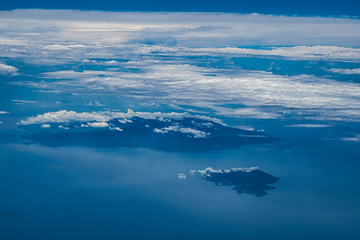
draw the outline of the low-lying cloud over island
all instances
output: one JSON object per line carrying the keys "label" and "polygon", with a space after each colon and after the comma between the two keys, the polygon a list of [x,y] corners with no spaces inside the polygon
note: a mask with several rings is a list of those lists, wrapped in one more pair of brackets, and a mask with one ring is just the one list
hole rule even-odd
{"label": "low-lying cloud over island", "polygon": [[191,115],[187,113],[134,112],[130,109],[127,113],[117,112],[94,112],[90,113],[86,112],[79,113],[72,111],[64,111],[46,113],[20,121],[19,126],[27,130],[28,134],[24,135],[23,137],[27,143],[39,144],[49,146],[76,146],[99,147],[105,148],[112,147],[124,147],[149,148],[157,150],[187,152],[209,151],[236,148],[250,144],[270,143],[275,139],[270,136],[263,133],[234,128],[227,126],[217,119],[199,115]]}

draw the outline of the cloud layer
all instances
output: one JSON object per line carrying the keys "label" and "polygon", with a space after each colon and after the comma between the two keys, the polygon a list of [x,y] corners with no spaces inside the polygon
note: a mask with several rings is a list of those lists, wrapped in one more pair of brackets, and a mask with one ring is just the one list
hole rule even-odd
{"label": "cloud layer", "polygon": [[[184,104],[210,108],[222,115],[235,117],[271,119],[292,116],[302,117],[307,119],[360,121],[360,113],[360,86],[356,83],[338,81],[304,74],[291,76],[278,75],[264,71],[251,71],[239,69],[227,70],[205,68],[187,64],[165,64],[161,62],[146,61],[142,62],[130,62],[124,63],[124,67],[141,68],[142,72],[106,71],[64,71],[43,73],[43,79],[57,79],[60,81],[50,83],[44,82],[37,83],[27,82],[18,83],[40,88],[60,89],[64,91],[111,92],[122,92],[131,93],[135,96],[139,95],[159,100],[164,100],[179,104]],[[220,105],[228,103],[247,105],[247,108],[228,109]]]}
{"label": "cloud layer", "polygon": [[[126,94],[140,101],[150,99],[178,105],[189,105],[211,110],[219,115],[243,118],[275,119],[288,117],[326,121],[360,121],[360,88],[358,83],[331,79],[325,74],[320,77],[308,73],[305,68],[312,68],[314,62],[328,61],[335,66],[321,71],[328,73],[357,74],[359,68],[337,68],[336,63],[360,64],[360,19],[350,18],[278,16],[254,14],[198,13],[118,13],[110,12],[58,10],[15,10],[0,12],[0,53],[3,58],[20,59],[28,64],[43,66],[54,65],[53,71],[34,74],[35,81],[15,81],[11,83],[36,88],[42,91],[53,91],[78,94],[102,94],[110,92],[120,95]],[[272,59],[292,62],[307,61],[304,70],[290,75],[271,72],[273,64],[262,70],[247,70],[236,64],[212,66],[209,59],[230,62],[236,57],[251,59]],[[13,75],[22,73],[22,69],[11,66],[4,62],[0,67]],[[234,107],[226,107],[230,102]],[[95,105],[90,101],[88,105]]]}
{"label": "cloud layer", "polygon": [[[76,42],[67,46],[55,45],[51,49],[60,50],[67,48],[79,48],[83,47],[79,42],[83,43],[100,41],[110,43],[128,42],[132,40],[143,40],[144,42],[157,41],[164,43],[172,43],[174,38],[180,46],[196,46],[253,45],[262,46],[307,45],[325,44],[330,45],[353,46],[360,41],[359,20],[348,18],[296,17],[278,16],[254,14],[197,13],[122,13],[110,12],[58,10],[15,10],[8,12],[1,12],[2,29],[17,29],[17,32],[24,34],[31,32],[44,33],[40,40],[45,41],[51,38],[65,41],[68,40]],[[37,39],[36,35],[30,35],[24,43],[19,37],[14,43],[25,44]],[[10,43],[10,38],[4,38],[3,42]],[[50,31],[48,27],[57,27]]]}
{"label": "cloud layer", "polygon": [[[353,47],[360,47],[360,20],[348,18],[310,17],[294,17],[251,14],[199,13],[137,13],[93,12],[64,10],[15,10],[0,12],[0,18],[2,23],[0,27],[0,52],[2,57],[20,57],[31,58],[33,63],[46,64],[52,64],[79,61],[86,58],[113,58],[127,56],[135,54],[146,55],[157,53],[176,55],[191,55],[278,56],[294,59],[328,59],[346,61],[360,61],[360,50]],[[262,46],[276,48],[258,49],[238,48],[240,46],[257,47]],[[110,66],[112,61],[107,61]]]}

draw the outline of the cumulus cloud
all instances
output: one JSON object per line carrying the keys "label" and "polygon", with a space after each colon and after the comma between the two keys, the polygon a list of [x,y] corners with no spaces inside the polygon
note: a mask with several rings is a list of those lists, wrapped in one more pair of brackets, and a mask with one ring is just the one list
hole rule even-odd
{"label": "cumulus cloud", "polygon": [[113,113],[109,112],[101,112],[103,113],[94,112],[90,113],[86,112],[82,113],[78,113],[74,111],[60,110],[61,111],[54,112],[50,112],[42,114],[40,114],[34,117],[30,117],[27,119],[19,122],[23,125],[33,124],[52,123],[61,123],[75,121],[107,121],[113,118]]}
{"label": "cumulus cloud", "polygon": [[135,112],[130,109],[126,113],[120,112],[103,111],[95,112],[83,112],[79,113],[74,111],[61,110],[56,112],[49,112],[32,117],[30,117],[25,120],[21,120],[19,123],[22,125],[52,123],[85,122],[89,122],[87,124],[91,126],[95,124],[98,126],[103,125],[109,120],[117,118],[124,123],[129,122],[131,118],[135,117],[139,117],[145,119],[155,119],[161,121],[165,121],[168,119],[176,120],[180,120],[190,117],[214,122],[219,124],[223,124],[219,119],[198,115],[191,115],[187,113],[179,113],[171,112],[173,113],[151,112]]}
{"label": "cumulus cloud", "polygon": [[68,45],[64,44],[53,44],[49,45],[43,46],[44,49],[53,50],[68,50],[76,48],[85,48],[86,46],[82,44],[66,44]]}
{"label": "cumulus cloud", "polygon": [[[225,149],[238,148],[244,145],[251,144],[269,143],[276,140],[270,136],[262,133],[243,130],[231,127],[214,122],[210,118],[201,116],[194,116],[184,113],[175,114],[171,113],[127,112],[128,113],[110,112],[104,112],[80,113],[63,111],[41,114],[40,115],[21,121],[22,125],[38,124],[34,126],[20,126],[30,133],[23,137],[28,140],[28,143],[35,143],[42,144],[46,146],[78,146],[101,147],[140,147],[160,150],[182,152],[190,152],[213,151]],[[205,124],[201,126],[201,122],[212,124],[210,128]],[[50,128],[46,131],[43,131],[39,128]]]}
{"label": "cumulus cloud", "polygon": [[122,132],[124,130],[118,127],[110,127],[111,130],[119,131]]}
{"label": "cumulus cloud", "polygon": [[86,124],[92,127],[108,127],[109,125],[108,123],[104,122],[89,122]]}
{"label": "cumulus cloud", "polygon": [[210,177],[212,173],[219,173],[224,174],[232,172],[239,172],[237,171],[244,172],[249,172],[254,171],[259,169],[258,167],[240,168],[235,168],[227,169],[221,170],[223,169],[216,169],[218,170],[211,168],[213,167],[209,167],[201,170],[190,170],[189,172],[192,174],[196,173],[200,173],[202,175]]}
{"label": "cumulus cloud", "polygon": [[196,129],[181,127],[178,125],[174,125],[176,126],[171,126],[165,127],[160,129],[156,128],[153,129],[154,132],[157,133],[165,134],[171,132],[180,132],[186,134],[195,138],[205,138],[211,134]]}

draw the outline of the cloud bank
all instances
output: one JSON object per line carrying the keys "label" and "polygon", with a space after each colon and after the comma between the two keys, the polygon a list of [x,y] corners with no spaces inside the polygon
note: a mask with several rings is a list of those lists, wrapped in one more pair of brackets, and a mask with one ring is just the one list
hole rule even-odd
{"label": "cloud bank", "polygon": [[[116,92],[122,92],[131,93],[135,96],[139,95],[159,100],[171,101],[177,104],[190,104],[195,106],[211,108],[221,115],[245,118],[253,118],[272,119],[292,116],[296,116],[308,119],[360,121],[360,101],[355,100],[360,98],[360,87],[357,83],[343,82],[305,74],[292,76],[278,75],[264,71],[254,71],[239,69],[224,70],[220,69],[212,69],[186,64],[165,64],[161,62],[143,62],[128,62],[124,65],[142,69],[142,72],[104,71],[86,71],[78,72],[74,70],[44,73],[42,78],[60,80],[52,83],[43,82],[38,83],[28,82],[17,83],[39,88],[59,89],[63,91]],[[247,108],[231,109],[219,106],[228,102],[246,105]]]}
{"label": "cloud bank", "polygon": [[[329,62],[335,66],[330,68],[329,72],[345,74],[357,74],[359,68],[338,68],[335,64],[360,64],[360,19],[351,18],[279,16],[252,14],[200,13],[120,13],[111,12],[60,10],[16,10],[0,12],[0,55],[7,59],[21,59],[28,64],[44,66],[54,65],[52,72],[41,72],[32,77],[37,79],[12,82],[14,84],[36,88],[41,91],[55,91],[74,94],[101,94],[108,92],[129,96],[145,102],[149,99],[177,105],[189,105],[205,109],[210,109],[218,115],[242,118],[275,119],[286,118],[307,119],[325,121],[360,121],[360,88],[357,82],[336,81],[325,74],[321,76],[314,76],[305,70],[324,61]],[[291,62],[308,61],[303,71],[292,74],[271,72],[272,65],[262,70],[245,69],[233,63],[225,66],[212,66],[211,61],[231,62],[238,57],[248,59],[271,59]],[[4,61],[3,68],[12,69],[13,74],[21,75],[22,69],[14,69]],[[88,105],[101,106],[100,102],[84,102]],[[233,109],[225,106],[229,103],[234,104]],[[73,113],[62,113],[69,116]]]}
{"label": "cloud bank", "polygon": [[[200,13],[128,13],[88,11],[58,10],[16,10],[0,12],[0,16],[2,23],[2,29],[17,29],[17,32],[24,34],[31,32],[44,33],[40,40],[45,42],[52,38],[60,41],[45,48],[56,50],[73,49],[83,48],[83,43],[92,42],[118,43],[139,40],[146,42],[156,41],[164,43],[173,43],[175,38],[178,45],[194,47],[199,46],[249,45],[266,46],[312,45],[321,44],[346,46],[353,46],[360,41],[359,20],[350,18],[308,17],[294,17],[253,14]],[[23,41],[18,38],[12,41],[18,44],[28,44],[32,41],[38,40],[36,36],[32,36]],[[61,42],[68,40],[73,41],[64,47]],[[3,38],[3,43],[11,43],[10,38]],[[48,31],[49,27],[57,27],[51,31]],[[10,32],[7,36],[11,36]]]}

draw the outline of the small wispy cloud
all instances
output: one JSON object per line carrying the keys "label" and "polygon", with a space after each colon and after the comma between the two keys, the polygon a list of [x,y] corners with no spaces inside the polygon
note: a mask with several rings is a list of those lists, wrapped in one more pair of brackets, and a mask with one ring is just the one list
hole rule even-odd
{"label": "small wispy cloud", "polygon": [[299,124],[287,125],[284,127],[290,127],[305,128],[324,128],[331,127],[334,125],[324,124],[312,124],[308,123],[310,124]]}
{"label": "small wispy cloud", "polygon": [[232,47],[206,48],[193,48],[183,47],[161,46],[142,46],[137,49],[138,53],[145,54],[158,53],[171,56],[212,56],[243,57],[247,57],[251,56],[256,57],[279,57],[292,60],[322,60],[360,62],[360,49],[358,48],[333,46],[304,46],[282,47],[260,48],[261,49]]}
{"label": "small wispy cloud", "polygon": [[16,100],[10,100],[16,104],[22,105],[23,104],[27,104],[25,103],[31,104],[38,103],[36,101],[26,100],[20,100],[14,99]]}
{"label": "small wispy cloud", "polygon": [[183,173],[179,173],[178,176],[179,179],[186,179],[187,178],[185,174]]}
{"label": "small wispy cloud", "polygon": [[355,134],[354,136],[346,137],[341,138],[341,140],[349,142],[360,142],[360,134]]}
{"label": "small wispy cloud", "polygon": [[18,73],[19,69],[15,67],[0,62],[0,74],[5,75],[13,76],[18,75]]}
{"label": "small wispy cloud", "polygon": [[104,106],[104,104],[102,104],[98,101],[97,100],[93,101],[85,102],[84,104],[88,106],[93,106],[97,107]]}
{"label": "small wispy cloud", "polygon": [[347,74],[351,75],[349,74],[359,75],[360,73],[360,68],[347,69],[341,68],[332,68],[330,69],[326,69],[329,71],[335,73],[343,74]]}

